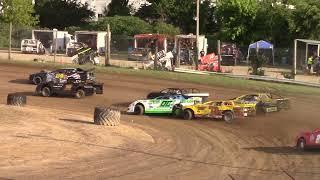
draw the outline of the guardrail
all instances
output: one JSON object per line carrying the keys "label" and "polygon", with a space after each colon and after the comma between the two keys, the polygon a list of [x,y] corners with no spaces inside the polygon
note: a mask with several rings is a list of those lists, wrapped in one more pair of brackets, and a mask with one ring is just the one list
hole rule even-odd
{"label": "guardrail", "polygon": [[320,84],[318,83],[312,83],[290,79],[282,79],[269,77],[265,76],[247,75],[237,75],[226,73],[211,72],[205,71],[200,71],[187,69],[181,68],[175,68],[174,72],[186,73],[204,75],[209,75],[213,74],[225,76],[225,77],[238,78],[244,79],[255,80],[263,81],[280,83],[291,84],[307,86],[311,87],[315,87],[320,88]]}

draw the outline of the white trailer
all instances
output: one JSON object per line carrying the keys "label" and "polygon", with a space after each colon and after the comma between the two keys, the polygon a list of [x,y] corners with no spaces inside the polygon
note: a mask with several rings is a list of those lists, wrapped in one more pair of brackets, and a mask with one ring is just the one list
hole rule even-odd
{"label": "white trailer", "polygon": [[76,31],[75,34],[75,41],[79,43],[79,42],[84,43],[89,47],[95,50],[100,54],[104,54],[105,53],[105,49],[106,43],[105,45],[105,40],[107,33],[108,32],[100,31]]}
{"label": "white trailer", "polygon": [[[32,30],[32,39],[39,40],[47,50],[51,53],[53,53],[55,49],[55,47],[56,45],[58,53],[59,52],[65,52],[66,50],[67,44],[71,41],[72,37],[67,31],[49,30]],[[58,43],[55,45],[55,40]]]}

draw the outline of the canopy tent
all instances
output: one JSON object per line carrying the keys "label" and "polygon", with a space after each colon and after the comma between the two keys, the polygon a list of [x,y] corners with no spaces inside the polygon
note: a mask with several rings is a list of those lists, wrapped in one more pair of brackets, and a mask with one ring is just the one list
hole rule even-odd
{"label": "canopy tent", "polygon": [[262,40],[258,41],[249,45],[248,51],[247,62],[249,61],[250,49],[256,49],[257,52],[259,52],[259,49],[271,49],[272,51],[272,63],[274,66],[274,48],[273,44],[270,43],[266,41]]}
{"label": "canopy tent", "polygon": [[[293,69],[293,74],[297,75],[297,59],[301,64],[301,58],[299,58],[297,57],[298,51],[298,42],[306,43],[305,44],[305,55],[302,62],[307,63],[308,56],[310,49],[309,50],[309,45],[317,46],[317,56],[319,56],[320,48],[320,41],[305,39],[295,39],[294,42],[294,52]],[[299,64],[300,66],[302,65],[300,64]]]}

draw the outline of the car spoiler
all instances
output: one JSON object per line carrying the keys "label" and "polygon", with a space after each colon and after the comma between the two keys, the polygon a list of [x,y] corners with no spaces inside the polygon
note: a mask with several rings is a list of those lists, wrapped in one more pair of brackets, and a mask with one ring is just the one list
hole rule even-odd
{"label": "car spoiler", "polygon": [[209,93],[188,93],[184,94],[185,96],[192,97],[209,97]]}

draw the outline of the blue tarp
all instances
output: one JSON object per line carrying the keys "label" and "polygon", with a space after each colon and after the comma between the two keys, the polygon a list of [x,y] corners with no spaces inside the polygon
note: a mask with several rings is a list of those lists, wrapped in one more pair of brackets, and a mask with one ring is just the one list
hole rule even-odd
{"label": "blue tarp", "polygon": [[249,45],[249,49],[256,49],[257,47],[258,44],[258,49],[273,49],[273,44],[270,43],[266,41],[261,40],[259,41],[258,41]]}

